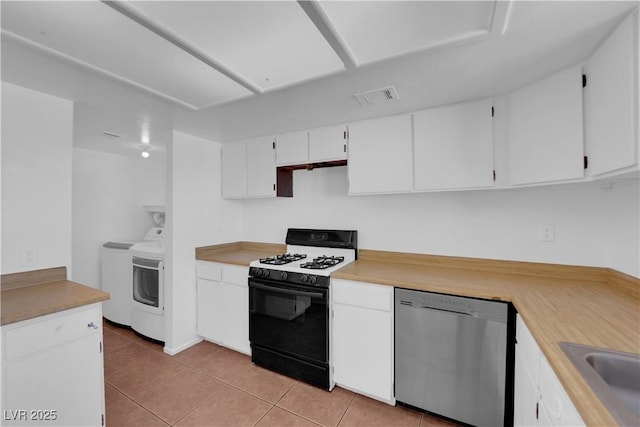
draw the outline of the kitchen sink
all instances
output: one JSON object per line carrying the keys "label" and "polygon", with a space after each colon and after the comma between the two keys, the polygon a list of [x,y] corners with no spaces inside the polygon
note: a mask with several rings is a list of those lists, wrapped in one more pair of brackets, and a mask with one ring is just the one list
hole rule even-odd
{"label": "kitchen sink", "polygon": [[561,342],[560,346],[589,385],[619,423],[623,426],[640,426],[640,355],[636,354],[577,344],[573,343]]}

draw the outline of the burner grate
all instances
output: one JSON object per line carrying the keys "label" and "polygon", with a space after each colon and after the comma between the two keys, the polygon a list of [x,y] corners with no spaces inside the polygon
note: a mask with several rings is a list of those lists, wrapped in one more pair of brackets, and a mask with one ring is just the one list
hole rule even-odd
{"label": "burner grate", "polygon": [[300,264],[300,268],[313,269],[324,269],[332,267],[344,261],[344,256],[322,256],[315,258],[311,261]]}
{"label": "burner grate", "polygon": [[296,254],[284,253],[286,254],[281,254],[269,257],[259,259],[260,264],[278,265],[282,265],[301,260],[306,258],[307,256],[306,254],[302,254],[294,253]]}

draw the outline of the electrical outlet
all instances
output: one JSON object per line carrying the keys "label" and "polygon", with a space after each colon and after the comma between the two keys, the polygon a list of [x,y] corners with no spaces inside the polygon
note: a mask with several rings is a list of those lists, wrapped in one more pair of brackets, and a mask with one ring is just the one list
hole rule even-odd
{"label": "electrical outlet", "polygon": [[553,224],[546,224],[541,226],[541,233],[540,237],[541,241],[543,241],[550,242],[555,240],[555,228]]}
{"label": "electrical outlet", "polygon": [[22,250],[22,266],[27,267],[35,266],[37,262],[37,257],[38,253],[37,249],[29,248]]}

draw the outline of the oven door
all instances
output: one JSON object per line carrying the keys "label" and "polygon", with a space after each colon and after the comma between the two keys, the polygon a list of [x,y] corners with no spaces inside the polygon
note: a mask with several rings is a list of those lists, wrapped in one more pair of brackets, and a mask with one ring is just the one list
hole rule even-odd
{"label": "oven door", "polygon": [[313,363],[328,364],[329,347],[329,326],[328,289],[303,286],[273,282],[266,280],[250,278],[249,283],[250,298],[249,305],[249,333],[252,347],[258,346]]}

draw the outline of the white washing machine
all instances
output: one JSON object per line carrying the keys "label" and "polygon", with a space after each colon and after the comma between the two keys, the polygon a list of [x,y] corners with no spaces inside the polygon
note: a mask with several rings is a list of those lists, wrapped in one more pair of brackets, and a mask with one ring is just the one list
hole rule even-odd
{"label": "white washing machine", "polygon": [[132,269],[131,258],[129,248],[135,244],[132,242],[112,242],[110,241],[103,244],[101,248],[101,289],[110,293],[110,299],[102,302],[102,309],[104,318],[120,325],[130,326],[131,324]]}
{"label": "white washing machine", "polygon": [[129,248],[130,260],[132,271],[131,316],[131,327],[140,334],[158,341],[164,341],[164,271],[165,249],[164,241],[165,236],[163,227],[152,227],[146,234],[143,242],[135,244]]}

